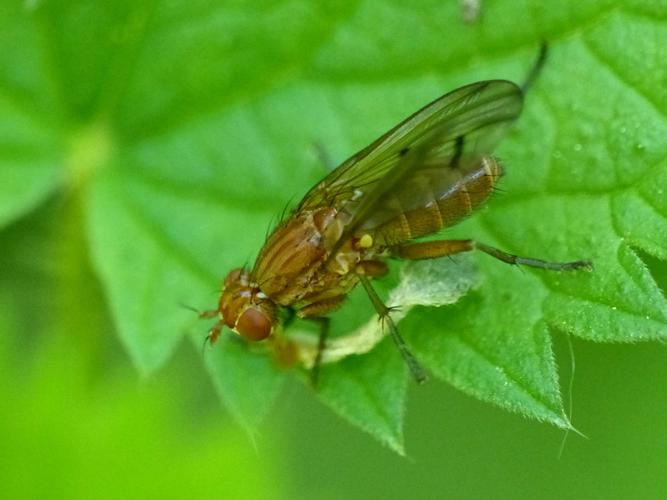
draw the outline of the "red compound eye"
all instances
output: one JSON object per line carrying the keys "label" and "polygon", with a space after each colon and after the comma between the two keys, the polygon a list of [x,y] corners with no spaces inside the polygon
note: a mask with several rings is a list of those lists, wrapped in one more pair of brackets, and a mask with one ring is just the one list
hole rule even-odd
{"label": "red compound eye", "polygon": [[272,323],[265,313],[259,309],[251,306],[246,309],[239,317],[235,328],[238,333],[244,338],[251,341],[260,341],[265,339],[271,334],[272,328]]}

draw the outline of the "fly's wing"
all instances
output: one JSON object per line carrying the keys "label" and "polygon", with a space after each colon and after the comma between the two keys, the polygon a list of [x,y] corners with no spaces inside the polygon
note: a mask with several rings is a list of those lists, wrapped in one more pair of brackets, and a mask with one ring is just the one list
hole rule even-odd
{"label": "fly's wing", "polygon": [[297,210],[310,210],[324,206],[345,207],[356,223],[368,213],[384,192],[392,188],[411,170],[423,165],[448,169],[459,167],[461,163],[470,163],[470,158],[483,156],[491,153],[509,126],[521,113],[523,97],[520,88],[512,82],[501,80],[490,80],[471,84],[455,90],[437,99],[412,115],[342,164],[309,191],[301,202]]}

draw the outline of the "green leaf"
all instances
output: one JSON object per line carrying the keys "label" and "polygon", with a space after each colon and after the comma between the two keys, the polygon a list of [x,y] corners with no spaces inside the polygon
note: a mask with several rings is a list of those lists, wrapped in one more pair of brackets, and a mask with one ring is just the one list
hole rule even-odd
{"label": "green leaf", "polygon": [[58,167],[63,166],[64,148],[60,141],[60,131],[53,116],[46,116],[46,110],[56,107],[49,93],[48,71],[40,62],[41,40],[22,10],[12,5],[4,6],[0,18],[0,44],[7,49],[0,54],[0,227],[31,210],[51,192],[55,189],[60,181]]}
{"label": "green leaf", "polygon": [[486,266],[485,281],[481,288],[454,307],[429,311],[422,310],[420,316],[413,315],[401,325],[404,330],[413,330],[417,333],[410,339],[415,353],[437,377],[478,398],[492,402],[507,409],[566,428],[571,427],[562,407],[549,333],[544,323],[539,308],[540,296],[533,293],[524,295],[518,291],[529,289],[535,280],[493,262],[499,270]]}
{"label": "green leaf", "polygon": [[317,390],[319,397],[333,409],[353,424],[368,432],[399,454],[404,454],[403,425],[408,377],[406,366],[389,339],[385,339],[373,352],[373,355],[361,356],[351,356],[335,364],[323,367]]}
{"label": "green leaf", "polygon": [[31,210],[51,192],[55,189],[59,181],[58,176],[59,151],[56,140],[50,132],[41,128],[25,111],[14,107],[12,102],[5,98],[0,90],[0,153],[0,227]]}
{"label": "green leaf", "polygon": [[[83,198],[90,255],[106,294],[118,333],[137,367],[146,374],[162,366],[187,331],[199,349],[208,328],[179,304],[214,309],[221,280],[230,269],[253,261],[267,231],[289,201],[294,202],[325,173],[312,148],[319,141],[334,159],[346,158],[425,103],[464,83],[490,78],[523,79],[543,38],[550,42],[550,58],[527,99],[524,114],[498,152],[508,172],[500,193],[477,215],[443,234],[448,238],[473,238],[517,254],[553,260],[592,259],[594,272],[554,273],[509,268],[485,255],[476,256],[483,284],[454,306],[414,309],[399,327],[417,356],[434,375],[470,394],[525,415],[566,427],[549,334],[557,331],[596,341],[629,342],[667,338],[667,303],[654,277],[667,255],[667,97],[664,92],[667,82],[667,18],[660,2],[590,0],[569,4],[485,2],[479,22],[466,25],[456,2],[425,1],[409,6],[389,1],[318,3],[302,0],[252,3],[108,1],[92,8],[88,2],[14,2],[0,13],[0,42],[15,49],[0,54],[0,225],[23,215],[61,185],[64,193]],[[320,396],[337,412],[400,452],[405,390],[404,367],[388,341],[366,354],[325,367]],[[284,375],[270,360],[225,340],[209,351],[205,361],[226,406],[249,427],[256,426],[280,391]],[[332,342],[371,317],[368,301],[358,293],[335,317]]]}
{"label": "green leaf", "polygon": [[252,437],[260,424],[271,408],[273,403],[281,391],[284,379],[284,373],[277,373],[276,368],[270,357],[253,353],[243,341],[238,338],[225,335],[210,353],[206,353],[206,365],[218,392],[223,402],[232,414],[246,429]]}

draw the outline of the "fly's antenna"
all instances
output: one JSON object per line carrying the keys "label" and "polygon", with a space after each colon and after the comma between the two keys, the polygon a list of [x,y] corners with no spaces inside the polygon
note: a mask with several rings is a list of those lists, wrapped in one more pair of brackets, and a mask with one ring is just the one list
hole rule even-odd
{"label": "fly's antenna", "polygon": [[548,53],[548,46],[547,42],[543,40],[541,44],[540,49],[538,56],[536,60],[520,88],[525,95],[539,75],[546,61]]}
{"label": "fly's antenna", "polygon": [[179,306],[183,308],[193,312],[197,314],[200,319],[208,319],[212,318],[216,316],[218,312],[217,310],[202,310],[190,305],[183,302],[178,302]]}
{"label": "fly's antenna", "polygon": [[178,305],[181,307],[185,309],[193,312],[199,316],[202,314],[202,310],[199,309],[184,302],[180,301],[179,300]]}

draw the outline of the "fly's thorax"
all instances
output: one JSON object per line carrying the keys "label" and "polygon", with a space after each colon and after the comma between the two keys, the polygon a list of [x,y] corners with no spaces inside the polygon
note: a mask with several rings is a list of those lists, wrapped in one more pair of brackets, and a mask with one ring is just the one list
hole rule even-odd
{"label": "fly's thorax", "polygon": [[319,209],[295,214],[276,227],[267,239],[258,256],[252,273],[263,286],[263,290],[272,297],[294,279],[299,276],[303,276],[325,253],[323,231],[330,226],[335,214],[334,209]]}
{"label": "fly's thorax", "polygon": [[247,340],[254,341],[260,341],[269,337],[277,324],[277,305],[268,298],[252,280],[248,272],[242,269],[233,269],[225,279],[219,302],[219,312],[224,323],[231,329]]}
{"label": "fly's thorax", "polygon": [[299,302],[302,297],[311,293],[313,286],[317,287],[320,282],[321,267],[328,255],[328,251],[340,237],[344,228],[337,209],[330,207],[322,207],[317,209],[298,212],[280,224],[270,235],[261,250],[251,274],[261,286],[262,291],[276,303],[285,306],[290,306]]}

